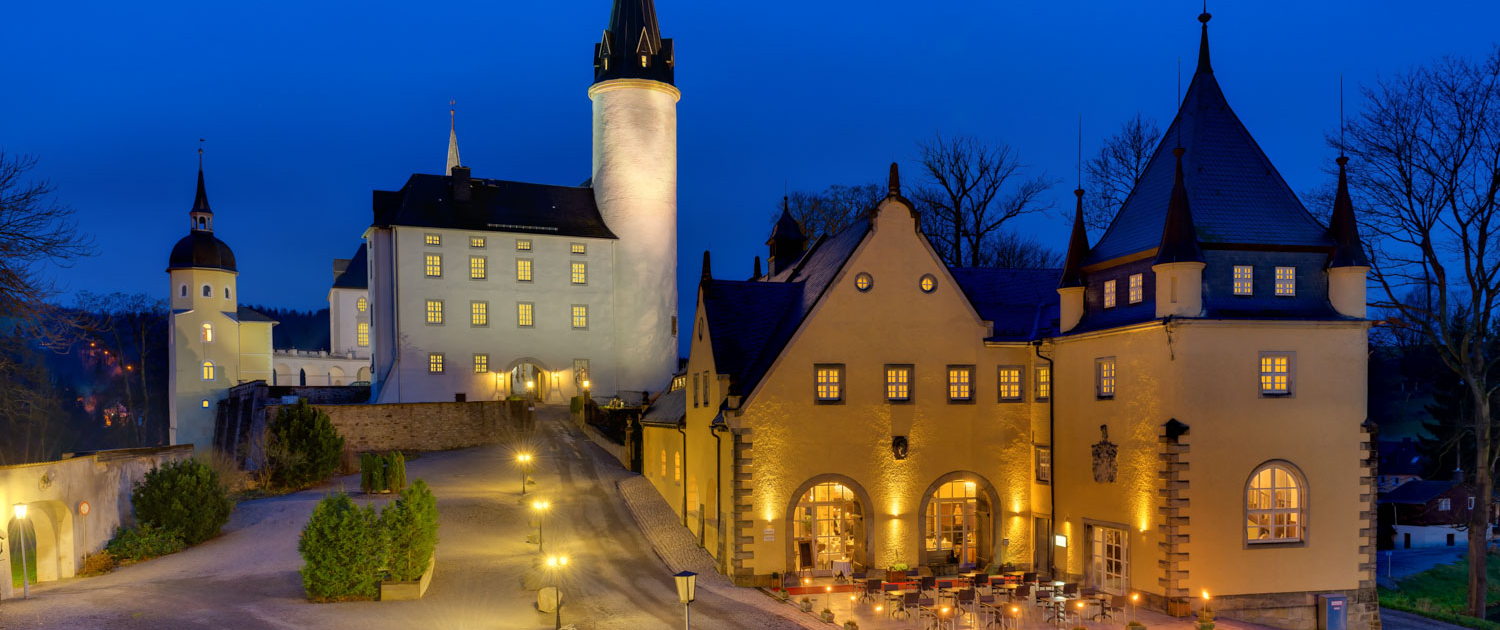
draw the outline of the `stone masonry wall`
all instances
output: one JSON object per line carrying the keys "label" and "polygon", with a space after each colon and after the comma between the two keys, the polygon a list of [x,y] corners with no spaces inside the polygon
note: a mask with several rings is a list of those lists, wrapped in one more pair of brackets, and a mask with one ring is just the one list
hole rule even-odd
{"label": "stone masonry wall", "polygon": [[[524,403],[507,401],[483,401],[479,402],[463,402],[338,405],[313,405],[327,414],[345,441],[345,452],[386,451],[392,450],[415,451],[431,451],[461,448],[497,442],[530,426],[531,414]],[[281,405],[267,404],[266,416],[273,419]]]}

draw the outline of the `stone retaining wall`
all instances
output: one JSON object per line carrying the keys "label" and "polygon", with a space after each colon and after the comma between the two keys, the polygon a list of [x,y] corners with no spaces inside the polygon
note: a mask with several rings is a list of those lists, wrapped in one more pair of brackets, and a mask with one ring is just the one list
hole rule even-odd
{"label": "stone retaining wall", "polygon": [[1318,627],[1317,610],[1319,594],[1334,594],[1347,596],[1347,629],[1369,629],[1378,609],[1378,603],[1372,588],[1313,592],[1301,592],[1243,595],[1215,596],[1212,601],[1213,611],[1217,616],[1289,630],[1314,630]]}
{"label": "stone retaining wall", "polygon": [[[477,401],[463,402],[338,405],[334,404],[318,404],[314,406],[328,415],[339,432],[345,439],[345,451],[353,453],[371,451],[431,451],[455,449],[499,442],[531,427],[531,412],[522,401]],[[274,418],[281,404],[266,404],[265,411],[266,418]]]}

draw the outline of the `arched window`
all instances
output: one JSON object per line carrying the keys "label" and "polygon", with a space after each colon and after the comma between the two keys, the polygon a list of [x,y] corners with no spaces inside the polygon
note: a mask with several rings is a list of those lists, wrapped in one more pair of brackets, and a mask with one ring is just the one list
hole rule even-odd
{"label": "arched window", "polygon": [[210,381],[215,380],[215,365],[210,361],[204,361],[202,364],[202,376],[203,380]]}
{"label": "arched window", "polygon": [[364,297],[359,297],[356,302],[356,308],[358,312],[366,312],[368,305],[368,300]]}
{"label": "arched window", "polygon": [[1246,504],[1247,529],[1245,534],[1249,544],[1297,542],[1304,540],[1305,526],[1306,487],[1299,472],[1288,464],[1274,462],[1264,464],[1253,472],[1247,485]]}
{"label": "arched window", "polygon": [[213,294],[211,285],[206,284],[202,286],[202,297],[208,298],[213,296]]}
{"label": "arched window", "polygon": [[188,293],[188,289],[186,284],[181,284],[179,291],[179,296],[183,298],[187,297]]}
{"label": "arched window", "polygon": [[226,286],[224,289],[224,295],[226,300],[231,298],[230,288]]}
{"label": "arched window", "polygon": [[357,325],[357,346],[362,347],[367,347],[369,344],[369,324],[365,322],[359,322]]}
{"label": "arched window", "polygon": [[204,342],[214,342],[213,327],[211,323],[206,322],[202,324],[201,331],[201,340]]}

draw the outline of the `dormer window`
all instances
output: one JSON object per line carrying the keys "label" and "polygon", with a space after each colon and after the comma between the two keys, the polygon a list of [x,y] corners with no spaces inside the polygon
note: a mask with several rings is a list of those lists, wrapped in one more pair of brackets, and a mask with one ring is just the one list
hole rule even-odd
{"label": "dormer window", "polygon": [[1233,294],[1240,296],[1250,296],[1253,292],[1253,266],[1247,265],[1236,265],[1233,269]]}
{"label": "dormer window", "polygon": [[1277,296],[1288,297],[1295,296],[1295,267],[1275,267],[1275,293]]}
{"label": "dormer window", "polygon": [[211,298],[213,294],[213,290],[211,285],[206,284],[202,286],[202,297]]}
{"label": "dormer window", "polygon": [[1108,280],[1104,282],[1103,293],[1103,307],[1107,309],[1116,307],[1116,280]]}
{"label": "dormer window", "polygon": [[641,61],[641,67],[648,67],[648,55],[641,55],[640,57]]}

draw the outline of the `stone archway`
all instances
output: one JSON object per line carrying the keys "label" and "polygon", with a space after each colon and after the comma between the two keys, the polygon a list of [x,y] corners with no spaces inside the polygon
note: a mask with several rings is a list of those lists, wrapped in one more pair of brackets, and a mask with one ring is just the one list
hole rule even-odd
{"label": "stone archway", "polygon": [[970,565],[977,568],[983,568],[994,561],[996,543],[1000,538],[1000,520],[994,513],[1001,508],[998,493],[985,477],[971,471],[954,471],[941,476],[930,485],[924,493],[918,511],[918,545],[920,562],[925,565],[947,564],[950,557],[956,555],[959,566]]}
{"label": "stone archway", "polygon": [[341,386],[346,384],[345,379],[345,374],[342,368],[338,366],[331,366],[329,369],[328,384],[332,386]]}
{"label": "stone archway", "polygon": [[[848,476],[830,473],[815,476],[805,481],[789,497],[785,520],[786,566],[789,571],[809,570],[814,576],[835,576],[835,562],[848,561],[851,571],[865,570],[870,561],[869,555],[874,546],[873,527],[868,526],[867,520],[873,518],[871,499],[863,486]],[[803,568],[800,547],[806,544],[813,559],[812,566]]]}
{"label": "stone archway", "polygon": [[[25,529],[27,564],[34,567],[35,583],[46,582],[75,576],[73,528],[72,516],[67,506],[57,501],[28,502]],[[16,585],[20,585],[20,574],[15,570],[20,568],[20,540],[13,535],[19,531],[17,519],[11,518],[7,525],[7,542],[10,547],[6,552],[11,555],[7,569]]]}
{"label": "stone archway", "polygon": [[357,372],[356,379],[357,382],[363,382],[368,384],[370,380],[370,367],[360,367]]}
{"label": "stone archway", "polygon": [[[523,357],[513,361],[506,367],[505,371],[508,375],[509,395],[526,395],[530,392],[535,395],[536,400],[546,401],[552,386],[551,372],[543,362],[532,357]],[[531,383],[531,388],[527,388],[527,383]]]}
{"label": "stone archway", "polygon": [[290,366],[285,363],[277,363],[274,367],[272,385],[290,385],[292,378],[292,372]]}

